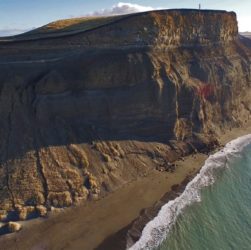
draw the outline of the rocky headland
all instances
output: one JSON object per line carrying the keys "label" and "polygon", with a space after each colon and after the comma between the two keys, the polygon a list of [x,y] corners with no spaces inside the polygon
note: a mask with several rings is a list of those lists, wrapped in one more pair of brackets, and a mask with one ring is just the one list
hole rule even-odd
{"label": "rocky headland", "polygon": [[235,12],[196,10],[162,10],[114,17],[65,20],[53,23],[36,30],[14,37],[0,38],[0,151],[0,221],[24,220],[39,216],[45,216],[48,211],[98,199],[137,179],[148,175],[150,170],[175,172],[175,162],[190,154],[200,152],[207,153],[219,145],[219,136],[235,127],[245,126],[251,118],[251,43],[249,39],[239,36]]}

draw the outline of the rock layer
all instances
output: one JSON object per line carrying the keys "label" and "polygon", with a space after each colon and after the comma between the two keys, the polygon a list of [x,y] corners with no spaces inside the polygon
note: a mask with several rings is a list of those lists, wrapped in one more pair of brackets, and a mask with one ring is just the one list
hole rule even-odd
{"label": "rock layer", "polygon": [[235,13],[220,11],[171,10],[167,11],[155,11],[112,18],[107,22],[97,22],[94,27],[81,29],[81,25],[72,25],[71,29],[46,33],[39,30],[16,37],[0,39],[0,119],[0,213],[5,221],[15,218],[23,219],[46,214],[46,209],[65,207],[89,198],[95,199],[110,192],[140,176],[145,176],[150,169],[173,170],[173,162],[180,157],[198,151],[208,151],[217,144],[217,135],[234,126],[242,126],[250,117],[251,105],[250,101],[251,71],[250,61],[251,55],[250,47],[239,38]]}

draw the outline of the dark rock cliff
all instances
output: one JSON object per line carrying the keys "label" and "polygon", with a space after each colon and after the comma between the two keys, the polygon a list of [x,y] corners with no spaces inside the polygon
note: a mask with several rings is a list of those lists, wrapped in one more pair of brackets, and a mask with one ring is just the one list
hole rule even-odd
{"label": "dark rock cliff", "polygon": [[15,217],[22,219],[38,214],[42,215],[47,208],[69,206],[83,199],[94,199],[123,185],[140,176],[146,175],[149,169],[174,170],[173,162],[180,157],[195,151],[208,151],[217,144],[217,135],[232,127],[244,125],[250,117],[251,107],[251,51],[250,47],[239,38],[235,13],[220,11],[173,10],[163,10],[111,18],[107,21],[99,21],[93,26],[86,21],[81,24],[73,24],[67,28],[46,32],[46,28],[11,38],[0,38],[0,219],[5,220]]}

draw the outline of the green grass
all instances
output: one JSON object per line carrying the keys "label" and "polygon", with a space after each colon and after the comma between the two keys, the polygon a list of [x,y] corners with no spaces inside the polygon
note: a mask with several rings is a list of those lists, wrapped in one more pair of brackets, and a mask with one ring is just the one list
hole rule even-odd
{"label": "green grass", "polygon": [[112,16],[108,17],[86,17],[67,19],[56,21],[48,24],[39,28],[26,33],[24,34],[27,35],[48,35],[67,34],[69,33],[81,31],[81,32],[93,29],[103,25],[105,25],[117,20],[121,19],[122,16]]}

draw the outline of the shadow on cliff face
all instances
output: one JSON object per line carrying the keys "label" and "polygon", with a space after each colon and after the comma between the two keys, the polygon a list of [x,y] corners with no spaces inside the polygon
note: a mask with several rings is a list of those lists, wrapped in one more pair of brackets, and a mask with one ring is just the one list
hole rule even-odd
{"label": "shadow on cliff face", "polygon": [[[179,114],[176,112],[181,112],[183,117],[196,120],[196,127],[200,127],[195,111],[199,108],[199,100],[194,100],[193,88],[183,85],[179,87],[179,94],[172,79],[166,75],[166,69],[156,67],[152,61],[149,51],[136,49],[127,51],[115,50],[92,52],[84,57],[83,54],[66,59],[62,62],[54,62],[41,65],[31,64],[3,65],[3,72],[0,76],[2,82],[1,89],[0,113],[2,118],[0,122],[0,136],[1,140],[0,147],[2,153],[0,158],[2,164],[9,160],[20,159],[28,152],[52,146],[66,146],[72,144],[92,143],[94,141],[111,141],[134,140],[146,142],[162,142],[166,143],[171,139],[175,139],[174,128]],[[157,80],[152,75],[157,74],[160,69],[160,76]],[[180,110],[176,110],[178,101]]]}
{"label": "shadow on cliff face", "polygon": [[[137,138],[143,140],[149,140],[144,136],[149,134],[151,127],[164,127],[165,123],[155,109],[159,106],[155,104],[158,90],[151,79],[153,67],[148,54],[132,51],[126,51],[110,50],[106,51],[92,52],[82,55],[72,57],[61,62],[54,62],[40,65],[35,63],[7,65],[1,66],[3,70],[0,75],[2,95],[0,112],[2,118],[0,132],[2,139],[0,147],[3,151],[1,158],[2,163],[9,159],[17,159],[34,148],[34,141],[36,140],[37,147],[68,145],[72,143],[89,143],[95,140],[120,140]],[[156,133],[152,131],[152,139]]]}
{"label": "shadow on cliff face", "polygon": [[[249,103],[250,71],[248,49],[243,44],[231,40],[226,44],[213,44],[199,47],[187,46],[169,49],[124,48],[83,51],[68,58],[44,60],[34,60],[22,61],[0,62],[1,69],[0,130],[0,209],[9,210],[18,204],[34,206],[40,204],[57,207],[69,206],[84,197],[96,197],[103,190],[109,192],[147,172],[151,168],[158,168],[162,170],[171,162],[189,153],[206,149],[216,144],[215,136],[222,128],[240,125],[242,120],[247,118],[250,113]],[[37,53],[42,58],[42,52]],[[232,33],[236,27],[232,27]]]}

